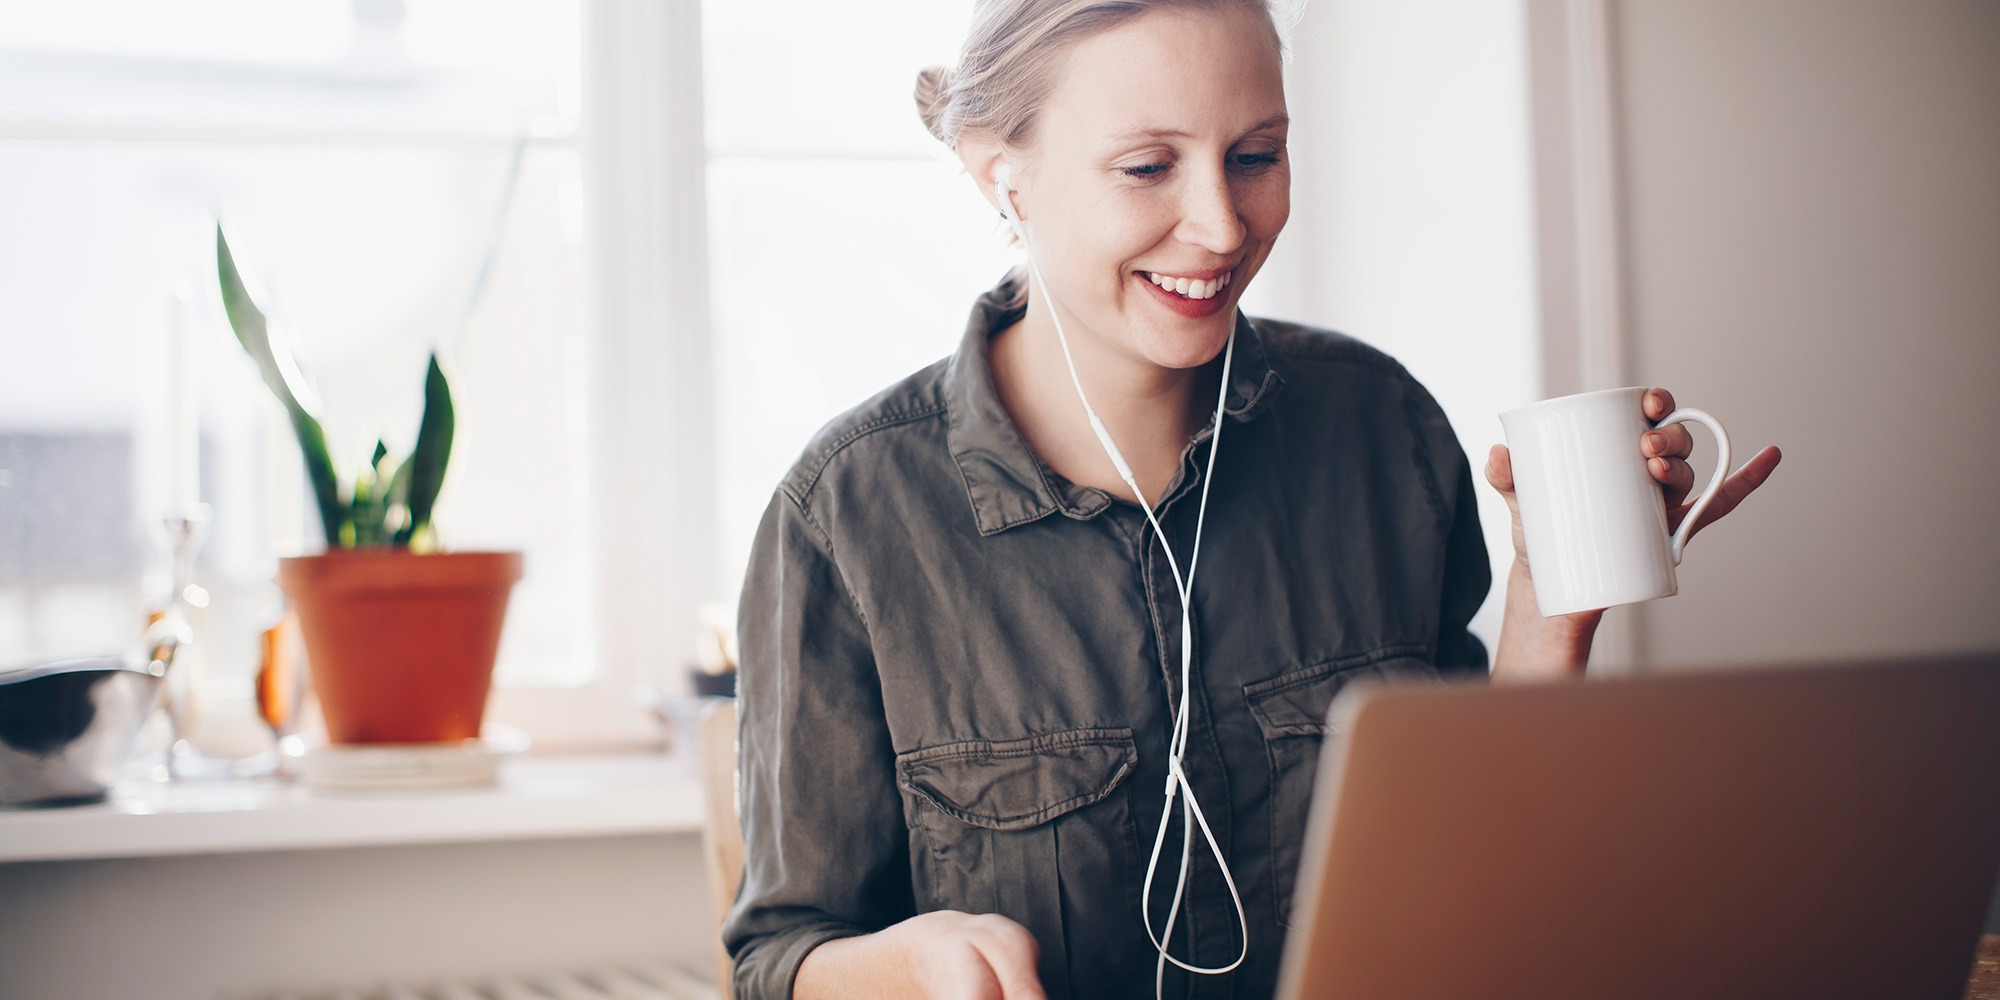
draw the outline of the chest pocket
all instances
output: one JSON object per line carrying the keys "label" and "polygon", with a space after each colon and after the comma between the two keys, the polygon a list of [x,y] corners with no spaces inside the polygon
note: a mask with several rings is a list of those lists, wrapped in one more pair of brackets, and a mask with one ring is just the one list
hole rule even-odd
{"label": "chest pocket", "polygon": [[1317,664],[1244,687],[1249,708],[1264,737],[1270,767],[1273,897],[1280,926],[1289,926],[1290,905],[1303,849],[1305,829],[1327,724],[1327,712],[1336,695],[1348,685],[1362,679],[1397,683],[1422,682],[1443,683],[1440,673],[1427,659],[1428,648],[1420,645],[1387,647],[1357,656]]}
{"label": "chest pocket", "polygon": [[[897,770],[911,836],[911,859],[917,902],[921,910],[952,909],[1003,914],[1025,925],[1038,938],[1041,980],[1050,997],[1095,995],[1100,985],[1078,981],[1071,973],[1117,966],[1120,956],[1101,953],[1107,945],[1092,939],[1087,929],[1102,921],[1126,919],[1137,925],[1136,829],[1123,784],[1137,765],[1137,753],[1130,728],[1073,729],[1019,740],[955,742],[898,755]],[[1072,936],[1071,921],[1087,933]]]}

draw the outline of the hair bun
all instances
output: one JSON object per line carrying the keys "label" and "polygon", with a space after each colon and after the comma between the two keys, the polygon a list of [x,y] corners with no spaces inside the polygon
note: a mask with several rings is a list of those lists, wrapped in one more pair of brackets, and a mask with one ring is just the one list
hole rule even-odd
{"label": "hair bun", "polygon": [[951,71],[944,66],[931,66],[920,71],[917,78],[914,94],[917,111],[927,130],[940,141],[951,144],[944,126],[945,113],[951,102]]}

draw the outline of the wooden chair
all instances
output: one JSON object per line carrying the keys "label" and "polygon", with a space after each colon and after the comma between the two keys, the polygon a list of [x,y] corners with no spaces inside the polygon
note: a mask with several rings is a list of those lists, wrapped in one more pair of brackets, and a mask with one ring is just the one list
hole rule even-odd
{"label": "wooden chair", "polygon": [[744,848],[737,808],[737,713],[735,700],[717,700],[704,708],[697,723],[704,793],[705,815],[702,840],[715,932],[712,938],[720,996],[731,996],[733,965],[720,940],[721,924],[736,898],[744,863]]}

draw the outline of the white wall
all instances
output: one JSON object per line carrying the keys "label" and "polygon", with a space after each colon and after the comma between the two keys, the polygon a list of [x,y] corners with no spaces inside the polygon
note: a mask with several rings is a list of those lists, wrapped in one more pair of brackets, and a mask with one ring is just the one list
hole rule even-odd
{"label": "white wall", "polygon": [[1481,0],[1312,0],[1295,31],[1287,97],[1292,117],[1293,216],[1247,308],[1332,327],[1395,355],[1441,401],[1473,465],[1496,583],[1473,628],[1492,648],[1497,637],[1507,561],[1512,557],[1506,508],[1480,477],[1488,447],[1501,440],[1498,412],[1536,398],[1540,390],[1524,29],[1520,4]]}
{"label": "white wall", "polygon": [[1768,486],[1739,512],[1691,544],[1678,597],[1637,608],[1641,663],[1662,666],[2000,647],[2000,410],[1993,391],[2000,385],[2000,5],[1988,0],[1617,0],[1612,6],[1632,380],[1660,384],[1722,418],[1736,439],[1738,463],[1763,444],[1780,444],[1786,459]]}
{"label": "white wall", "polygon": [[[1985,0],[1616,0],[1613,7],[1628,323],[1634,380],[1662,383],[1726,421],[1742,459],[1767,442],[1785,449],[1785,463],[1751,503],[1691,545],[1677,597],[1632,609],[1639,664],[1659,667],[2000,648],[2000,465],[1991,458],[2000,430],[1993,390],[2000,382],[2000,4]],[[1996,895],[1987,930],[2000,933],[2000,895]]]}
{"label": "white wall", "polygon": [[263,853],[191,857],[0,864],[0,997],[40,1000],[208,1000],[394,981],[425,983],[434,978],[586,969],[595,963],[669,959],[705,978],[712,975],[711,922],[697,837],[680,835],[511,843]]}

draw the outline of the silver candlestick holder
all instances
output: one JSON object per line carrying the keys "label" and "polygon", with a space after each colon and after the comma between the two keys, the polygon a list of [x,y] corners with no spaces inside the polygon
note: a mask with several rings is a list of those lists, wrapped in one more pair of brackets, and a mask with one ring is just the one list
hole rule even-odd
{"label": "silver candlestick holder", "polygon": [[163,763],[171,780],[189,777],[190,764],[200,759],[200,753],[189,738],[199,722],[200,698],[204,675],[200,625],[209,602],[209,593],[195,581],[195,557],[206,535],[212,511],[207,503],[197,503],[160,519],[171,560],[170,595],[158,618],[167,623],[181,642],[180,652],[164,682],[161,698],[170,733]]}

